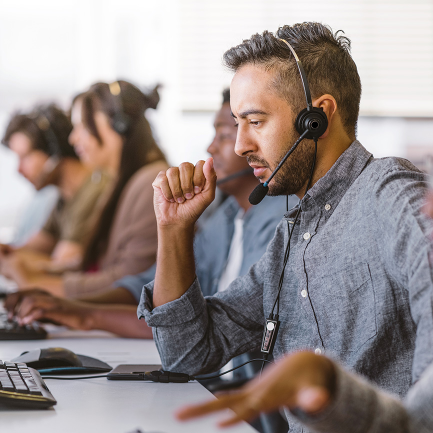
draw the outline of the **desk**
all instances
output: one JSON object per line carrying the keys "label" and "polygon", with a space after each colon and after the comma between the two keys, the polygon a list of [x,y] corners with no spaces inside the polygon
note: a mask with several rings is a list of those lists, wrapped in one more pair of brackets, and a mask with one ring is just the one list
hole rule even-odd
{"label": "desk", "polygon": [[[138,428],[144,433],[223,433],[216,426],[216,420],[225,415],[217,415],[186,423],[178,423],[173,416],[174,410],[188,403],[199,402],[212,398],[212,394],[196,382],[184,384],[164,384],[135,381],[109,381],[105,378],[69,381],[46,380],[47,385],[58,403],[51,410],[37,411],[0,409],[0,431],[6,433],[129,433]],[[105,332],[93,332],[67,331],[60,328],[50,333],[50,339],[35,341],[0,341],[0,359],[8,360],[29,349],[49,347],[65,347],[77,353],[94,357],[102,360],[114,367],[120,363],[141,364],[156,364],[161,362],[153,340],[122,339]],[[252,433],[257,431],[245,423],[240,426],[223,431],[233,433]]]}

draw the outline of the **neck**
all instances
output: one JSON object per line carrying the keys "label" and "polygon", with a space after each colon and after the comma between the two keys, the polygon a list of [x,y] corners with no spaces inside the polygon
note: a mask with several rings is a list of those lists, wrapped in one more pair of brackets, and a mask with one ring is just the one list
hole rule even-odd
{"label": "neck", "polygon": [[91,173],[81,162],[72,158],[67,158],[60,163],[59,172],[59,176],[58,185],[60,192],[61,196],[66,200],[71,199],[78,191]]}
{"label": "neck", "polygon": [[[344,136],[324,139],[323,142],[319,139],[318,143],[315,167],[312,180],[309,188],[313,187],[316,182],[326,175],[326,174],[332,167],[338,159],[351,144],[355,140],[348,137],[344,133]],[[306,191],[309,178],[308,178],[300,190],[295,195],[300,199],[302,199]]]}

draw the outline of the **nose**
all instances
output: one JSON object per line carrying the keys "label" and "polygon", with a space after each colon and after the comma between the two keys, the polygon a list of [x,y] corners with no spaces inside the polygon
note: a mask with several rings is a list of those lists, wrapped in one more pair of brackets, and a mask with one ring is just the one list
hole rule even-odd
{"label": "nose", "polygon": [[68,142],[73,146],[75,145],[76,139],[76,128],[74,127],[70,133],[68,137]]}
{"label": "nose", "polygon": [[243,125],[239,122],[237,133],[235,146],[234,150],[237,155],[242,157],[246,157],[249,153],[253,153],[258,149],[254,142],[249,135],[248,130],[248,125]]}
{"label": "nose", "polygon": [[208,146],[207,151],[209,154],[214,155],[217,149],[217,139],[216,134],[210,145]]}

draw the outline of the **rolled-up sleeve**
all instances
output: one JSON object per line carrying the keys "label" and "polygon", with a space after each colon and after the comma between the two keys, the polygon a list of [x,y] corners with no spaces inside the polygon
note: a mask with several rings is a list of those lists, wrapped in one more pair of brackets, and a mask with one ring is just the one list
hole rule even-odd
{"label": "rolled-up sleeve", "polygon": [[264,322],[263,307],[263,278],[266,261],[266,254],[259,262],[252,266],[248,274],[233,281],[227,290],[210,297],[204,297],[197,278],[182,297],[153,309],[152,297],[153,283],[145,285],[138,309],[138,318],[144,318],[149,326],[153,328],[153,334],[164,369],[191,374],[202,374],[216,371],[234,357],[243,353],[259,349]]}
{"label": "rolled-up sleeve", "polygon": [[335,396],[331,405],[322,412],[316,415],[308,415],[301,411],[293,411],[291,415],[314,432],[348,433],[404,433],[413,432],[409,430],[408,415],[401,401],[389,394],[384,393],[369,383],[337,366],[336,371],[337,386]]}

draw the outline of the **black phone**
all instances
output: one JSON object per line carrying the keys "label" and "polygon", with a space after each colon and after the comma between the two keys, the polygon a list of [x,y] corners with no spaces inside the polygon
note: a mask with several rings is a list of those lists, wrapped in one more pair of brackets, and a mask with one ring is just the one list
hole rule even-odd
{"label": "black phone", "polygon": [[159,370],[163,367],[160,365],[156,365],[134,364],[120,364],[110,372],[107,376],[107,380],[143,380],[147,381],[150,380],[145,377],[145,372],[148,372],[156,370]]}

